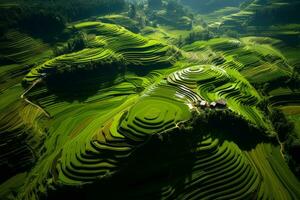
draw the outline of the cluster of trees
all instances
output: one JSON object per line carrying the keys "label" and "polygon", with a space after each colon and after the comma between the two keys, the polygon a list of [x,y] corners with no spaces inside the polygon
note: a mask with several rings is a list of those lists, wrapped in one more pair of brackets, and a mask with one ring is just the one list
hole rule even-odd
{"label": "cluster of trees", "polygon": [[137,9],[135,4],[130,4],[129,6],[128,17],[133,18],[131,19],[135,19],[137,16]]}
{"label": "cluster of trees", "polygon": [[156,0],[148,0],[148,9],[146,9],[146,12],[147,18],[156,24],[162,24],[169,25],[175,27],[179,29],[191,29],[193,25],[193,14],[182,4],[177,0],[170,0],[166,1]]}
{"label": "cluster of trees", "polygon": [[[20,18],[20,14],[24,13],[23,12],[23,10],[21,7],[10,5],[12,6],[0,6],[0,36],[5,35],[3,34],[7,31],[6,30],[13,26],[16,26],[18,21]],[[5,2],[1,1],[1,3],[5,4]]]}
{"label": "cluster of trees", "polygon": [[300,151],[300,140],[297,136],[294,131],[294,124],[287,119],[283,112],[279,109],[274,108],[270,109],[269,110],[268,104],[269,106],[269,102],[267,99],[263,99],[258,105],[258,106],[269,118],[278,136],[278,140],[284,145],[285,156],[286,155],[288,163],[291,168],[299,178],[300,176],[300,157],[299,159]]}
{"label": "cluster of trees", "polygon": [[300,179],[300,156],[299,158],[300,152],[300,140],[296,135],[294,132],[294,124],[286,119],[285,115],[282,111],[278,109],[273,109],[270,115],[270,119],[272,122],[275,129],[278,134],[278,137],[280,141],[284,144],[284,148],[288,163],[291,168]]}
{"label": "cluster of trees", "polygon": [[42,38],[47,41],[51,41],[54,37],[60,34],[65,28],[66,21],[65,20],[63,16],[58,13],[54,14],[50,11],[46,10],[40,10],[36,11],[33,11],[25,12],[22,17],[18,22],[19,27],[24,30],[28,32],[33,36]]}
{"label": "cluster of trees", "polygon": [[[243,117],[229,110],[212,110],[208,109],[203,112],[199,114],[195,112],[192,113],[193,115],[190,121],[184,123],[179,125],[179,130],[184,133],[188,133],[192,135],[204,133],[205,134],[208,130],[211,132],[221,133],[220,138],[224,137],[228,140],[235,141],[239,146],[242,149],[250,150],[252,148],[258,143],[266,141],[271,142],[277,142],[273,139],[265,136],[266,130],[250,122]],[[279,140],[284,144],[284,148],[288,161],[288,163],[297,176],[300,177],[300,140],[293,132],[294,127],[292,123],[288,121],[283,113],[279,109],[275,109],[271,111],[268,111],[268,115],[274,127],[278,134]]]}
{"label": "cluster of trees", "polygon": [[225,0],[227,1],[221,0],[180,0],[184,3],[183,4],[190,6],[193,9],[199,12],[204,13],[209,13],[226,7],[235,6],[239,6],[245,0]]}
{"label": "cluster of trees", "polygon": [[280,142],[284,142],[288,139],[289,135],[293,132],[294,128],[294,124],[288,121],[282,111],[278,109],[273,109],[270,113],[270,117],[269,117],[278,135]]}
{"label": "cluster of trees", "polygon": [[59,34],[64,30],[66,22],[78,20],[92,16],[97,15],[110,13],[115,12],[119,12],[125,9],[126,4],[124,0],[92,0],[88,1],[80,0],[65,0],[67,1],[49,0],[45,1],[39,0],[29,0],[27,1],[20,1],[17,5],[10,8],[1,8],[0,17],[0,21],[4,23],[3,28],[0,32],[1,35],[6,30],[10,28],[19,28],[36,36],[46,40],[50,40]]}
{"label": "cluster of trees", "polygon": [[57,56],[73,52],[81,50],[85,48],[86,47],[86,43],[87,37],[84,33],[78,32],[75,36],[68,40],[67,43],[61,46],[58,46],[54,47],[54,55]]}
{"label": "cluster of trees", "polygon": [[186,10],[182,7],[184,6],[177,1],[175,0],[172,0],[168,1],[168,2],[166,6],[166,9],[169,14],[180,15],[178,16],[183,16],[187,14]]}
{"label": "cluster of trees", "polygon": [[151,9],[158,9],[162,7],[163,5],[163,4],[162,0],[148,0],[148,7]]}
{"label": "cluster of trees", "polygon": [[280,109],[274,108],[269,108],[269,104],[270,104],[269,100],[265,98],[258,104],[258,107],[267,115],[270,120],[274,128],[278,135],[278,138],[280,142],[286,142],[293,133],[294,129],[294,124],[288,120],[284,114]]}
{"label": "cluster of trees", "polygon": [[[52,93],[56,94],[58,98],[61,98],[67,101],[72,101],[77,100],[82,101],[89,97],[93,95],[101,88],[108,87],[113,84],[117,77],[120,77],[124,75],[126,68],[123,60],[115,58],[111,58],[101,61],[93,61],[92,58],[90,62],[88,62],[79,64],[75,63],[70,63],[62,64],[60,66],[53,67],[43,71],[48,74],[45,79],[45,83],[47,87]],[[23,86],[26,86],[27,82],[22,82]]]}
{"label": "cluster of trees", "polygon": [[227,140],[231,140],[236,142],[242,149],[250,149],[260,142],[270,140],[266,135],[266,130],[252,123],[248,120],[246,120],[243,116],[239,115],[228,109],[222,110],[215,110],[207,109],[199,114],[197,112],[193,112],[192,120],[186,123],[179,127],[187,132],[192,132],[197,133],[202,132],[206,134],[208,130],[213,133],[220,134],[221,138],[226,137]]}
{"label": "cluster of trees", "polygon": [[150,25],[150,22],[147,17],[145,13],[144,6],[143,4],[139,3],[130,3],[129,6],[128,17],[132,19],[137,22],[137,26],[135,28],[131,28],[127,27],[126,28],[132,31],[137,33],[141,29],[145,27],[146,25]]}
{"label": "cluster of trees", "polygon": [[185,38],[185,42],[186,44],[190,44],[196,41],[203,40],[208,40],[214,38],[214,34],[210,31],[207,29],[206,29],[202,31],[194,31],[190,32],[187,38]]}
{"label": "cluster of trees", "polygon": [[293,69],[292,74],[289,80],[286,81],[288,82],[286,82],[289,87],[297,89],[300,88],[300,66],[295,66]]}
{"label": "cluster of trees", "polygon": [[300,156],[299,158],[300,152],[300,139],[294,137],[289,140],[287,144],[286,150],[288,154],[288,163],[291,168],[297,176],[299,179],[300,177]]}
{"label": "cluster of trees", "polygon": [[266,131],[247,120],[242,116],[228,109],[221,110],[215,109],[206,109],[202,115],[200,115],[203,121],[203,119],[209,126],[214,127],[219,127],[222,129],[224,128],[229,130],[235,132],[238,130],[244,133],[251,133],[256,132],[252,130],[258,129],[256,131],[262,132]]}
{"label": "cluster of trees", "polygon": [[237,31],[233,30],[225,30],[224,35],[228,37],[235,38],[239,38],[240,36],[240,35]]}

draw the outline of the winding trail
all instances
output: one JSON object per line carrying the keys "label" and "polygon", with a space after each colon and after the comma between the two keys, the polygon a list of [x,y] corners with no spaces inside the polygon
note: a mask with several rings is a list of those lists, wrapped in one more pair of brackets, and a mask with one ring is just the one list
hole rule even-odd
{"label": "winding trail", "polygon": [[38,79],[34,82],[33,83],[28,89],[24,91],[24,93],[19,97],[29,104],[39,109],[49,118],[51,118],[50,114],[46,111],[40,106],[27,99],[25,96],[27,93],[39,83],[43,81],[43,80],[44,79],[40,78]]}

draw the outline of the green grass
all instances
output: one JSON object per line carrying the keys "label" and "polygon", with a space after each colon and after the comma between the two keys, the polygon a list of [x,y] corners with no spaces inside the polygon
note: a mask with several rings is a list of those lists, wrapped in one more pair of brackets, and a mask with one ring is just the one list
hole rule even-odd
{"label": "green grass", "polygon": [[259,191],[258,196],[262,198],[268,198],[289,199],[299,196],[299,192],[297,188],[298,180],[294,176],[288,169],[287,165],[284,161],[281,154],[280,155],[279,147],[275,147],[270,144],[258,144],[255,149],[247,153],[250,159],[260,172],[261,177],[265,177],[262,183],[263,185]]}
{"label": "green grass", "polygon": [[[199,41],[184,47],[180,50],[165,43],[133,33],[120,26],[93,21],[70,24],[87,35],[86,49],[47,59],[32,58],[39,60],[24,77],[23,81],[30,84],[39,79],[44,72],[48,75],[44,82],[33,88],[25,97],[34,104],[29,104],[20,99],[23,89],[20,84],[21,79],[11,79],[1,95],[0,102],[1,119],[0,134],[1,144],[7,140],[1,136],[9,137],[13,142],[6,155],[17,156],[22,161],[31,161],[29,156],[23,156],[17,152],[28,144],[38,157],[26,174],[17,174],[0,187],[0,195],[5,196],[17,192],[15,199],[36,199],[58,192],[64,193],[67,187],[71,191],[86,192],[89,197],[106,197],[121,197],[125,199],[141,199],[146,196],[152,199],[234,199],[238,198],[279,199],[291,199],[299,196],[299,182],[289,169],[280,153],[279,145],[275,146],[268,140],[250,144],[251,148],[245,148],[243,144],[232,140],[226,130],[217,133],[212,129],[195,130],[191,133],[182,132],[181,124],[191,119],[195,106],[201,99],[210,102],[220,99],[226,99],[228,109],[241,116],[267,133],[272,133],[273,129],[267,118],[258,107],[262,97],[251,83],[264,83],[282,76],[289,76],[291,68],[289,60],[278,48],[279,42],[270,38],[252,37],[238,39],[228,38],[218,38],[207,41]],[[297,122],[299,118],[298,107],[289,105],[297,96],[287,89],[278,89],[270,92],[275,104],[282,101],[288,102],[288,106],[282,108],[291,120]],[[13,65],[5,65],[5,69],[0,68],[0,73],[3,77],[19,68],[18,63]],[[162,27],[172,37],[185,32]],[[32,47],[21,42],[16,51],[23,52],[22,48]],[[20,56],[21,63],[27,63],[23,56]],[[114,186],[107,188],[111,180]],[[16,146],[17,153],[10,150]],[[119,16],[110,16],[112,21]],[[47,112],[51,117],[46,117],[43,112]],[[33,106],[38,104],[42,109]]]}

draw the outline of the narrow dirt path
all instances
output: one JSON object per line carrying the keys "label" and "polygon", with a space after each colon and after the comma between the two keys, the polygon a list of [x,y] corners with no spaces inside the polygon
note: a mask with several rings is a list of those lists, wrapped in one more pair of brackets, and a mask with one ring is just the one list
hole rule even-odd
{"label": "narrow dirt path", "polygon": [[30,104],[35,107],[39,109],[49,118],[51,118],[50,114],[46,111],[40,106],[34,103],[25,97],[26,94],[39,83],[43,81],[42,80],[44,79],[40,78],[37,80],[26,90],[24,92],[20,97],[22,99],[29,104]]}

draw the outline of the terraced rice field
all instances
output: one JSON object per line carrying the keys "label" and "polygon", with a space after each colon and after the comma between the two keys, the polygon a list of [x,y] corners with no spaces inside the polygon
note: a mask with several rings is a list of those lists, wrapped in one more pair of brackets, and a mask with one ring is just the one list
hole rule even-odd
{"label": "terraced rice field", "polygon": [[[217,39],[206,42],[198,42],[180,49],[133,33],[119,26],[97,22],[83,22],[72,26],[88,35],[87,47],[79,51],[44,60],[31,67],[23,81],[27,85],[38,83],[20,98],[25,89],[19,83],[6,90],[5,99],[0,98],[1,121],[0,132],[1,146],[8,152],[0,156],[0,163],[7,161],[6,156],[18,161],[17,166],[29,169],[25,177],[18,176],[6,180],[0,187],[0,198],[10,195],[15,199],[32,199],[47,198],[54,199],[60,195],[67,195],[71,197],[91,199],[101,196],[108,199],[293,199],[300,197],[300,183],[290,170],[280,152],[279,145],[275,144],[273,127],[258,107],[262,97],[243,75],[246,69],[277,61],[276,65],[281,72],[289,73],[289,66],[279,52],[265,44],[259,46],[250,44],[249,39]],[[267,140],[261,140],[253,133],[256,142],[249,148],[231,139],[226,130],[209,128],[199,124],[203,129],[187,131],[186,127],[195,116],[201,115],[212,108],[199,108],[199,102],[204,101],[210,103],[223,98],[227,104],[226,108],[249,123],[257,126],[255,130],[262,129]],[[3,185],[8,185],[20,177],[23,184],[15,193]],[[201,60],[201,52],[214,52],[211,59]],[[22,169],[9,172],[14,175],[20,173]],[[22,163],[32,163],[32,167],[23,166]],[[22,146],[14,151],[10,150],[15,146]],[[74,77],[70,81],[66,81],[66,77]],[[238,134],[239,129],[231,134]],[[251,55],[249,59],[244,55]]]}
{"label": "terraced rice field", "polygon": [[[250,121],[264,128],[269,129],[269,125],[266,123],[262,113],[256,107],[261,98],[254,88],[249,84],[247,80],[243,79],[241,75],[238,71],[231,69],[224,70],[223,68],[218,67],[214,65],[207,65],[201,66],[201,65],[185,69],[181,71],[176,72],[170,75],[168,81],[181,87],[185,86],[190,88],[194,90],[196,94],[201,97],[200,99],[210,102],[216,101],[219,99],[226,99],[229,109],[230,109],[243,116]],[[196,103],[198,99],[195,96],[194,100]]]}
{"label": "terraced rice field", "polygon": [[1,91],[19,82],[22,77],[28,72],[30,66],[34,64],[42,61],[52,56],[52,52],[49,47],[49,46],[45,44],[41,41],[33,38],[27,35],[28,34],[21,33],[15,30],[9,30],[0,41],[0,49],[1,53],[0,58],[2,65],[0,71],[0,77]]}
{"label": "terraced rice field", "polygon": [[299,1],[293,1],[275,0],[269,1],[259,0],[255,0],[251,2],[247,6],[239,11],[233,13],[222,17],[217,27],[224,30],[233,30],[237,31],[242,34],[249,35],[264,36],[284,39],[293,41],[290,44],[294,43],[293,40],[298,37],[300,31],[299,28],[299,20],[295,11],[299,8]]}
{"label": "terraced rice field", "polygon": [[200,42],[196,42],[183,48],[188,51],[190,50],[199,52],[200,53],[210,51],[215,52],[219,55],[216,59],[211,52],[210,54],[212,57],[212,61],[217,64],[222,64],[224,68],[230,68],[239,71],[246,78],[252,83],[258,84],[262,84],[268,82],[281,78],[285,78],[290,76],[292,72],[292,67],[287,59],[278,49],[273,47],[279,42],[275,39],[260,37],[246,37],[241,39],[225,38],[221,38],[213,39],[208,41]]}
{"label": "terraced rice field", "polygon": [[[48,46],[38,40],[34,39],[26,34],[10,29],[0,41],[1,63],[5,63],[1,65],[0,74],[0,94],[1,98],[0,115],[1,122],[0,129],[0,137],[1,155],[0,159],[1,177],[1,182],[16,173],[32,166],[36,159],[36,156],[32,149],[38,145],[33,141],[39,141],[43,133],[40,129],[36,120],[41,116],[41,111],[37,110],[31,105],[26,104],[25,102],[19,101],[20,96],[23,92],[23,88],[19,84],[23,77],[28,71],[30,65],[48,58],[52,53]],[[30,134],[33,130],[37,133],[34,135]]]}
{"label": "terraced rice field", "polygon": [[116,25],[106,24],[98,22],[84,22],[73,26],[77,29],[85,32],[88,34],[96,34],[96,36],[88,42],[88,48],[81,51],[57,57],[33,68],[26,76],[24,82],[31,83],[38,79],[43,73],[47,73],[51,74],[55,71],[59,71],[62,73],[67,70],[71,71],[80,68],[88,68],[90,64],[99,65],[104,65],[109,63],[116,64],[119,62],[133,67],[146,66],[151,67],[148,65],[160,67],[159,66],[167,65],[166,66],[175,61],[174,58],[177,53],[177,49],[173,49],[154,40],[150,40],[142,37],[142,36],[129,32],[124,28]]}
{"label": "terraced rice field", "polygon": [[0,52],[5,52],[5,55],[0,55],[9,61],[10,61],[14,63],[23,63],[34,62],[37,60],[33,60],[32,57],[35,57],[36,54],[43,53],[47,52],[47,46],[40,41],[36,40],[25,34],[12,30],[7,33],[4,37],[5,39],[4,38],[1,42]]}

